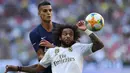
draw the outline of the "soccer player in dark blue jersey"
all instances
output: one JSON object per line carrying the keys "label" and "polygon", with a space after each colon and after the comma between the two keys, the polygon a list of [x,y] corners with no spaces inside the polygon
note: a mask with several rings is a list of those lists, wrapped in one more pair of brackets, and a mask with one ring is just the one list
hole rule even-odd
{"label": "soccer player in dark blue jersey", "polygon": [[[53,43],[54,44],[56,44],[52,42],[52,33],[53,27],[54,29],[57,24],[57,23],[52,22],[52,9],[51,5],[48,1],[45,1],[41,2],[38,6],[38,13],[41,19],[41,24],[40,24],[34,29],[30,32],[29,36],[32,44],[37,54],[39,62],[41,60],[44,55],[47,48],[54,47]],[[51,67],[49,67],[42,73],[52,73],[51,71]],[[31,66],[33,67],[36,67],[37,63],[36,65]]]}
{"label": "soccer player in dark blue jersey", "polygon": [[[30,32],[29,36],[34,49],[35,49],[35,50],[37,54],[39,62],[43,57],[47,48],[51,48],[55,46],[54,45],[52,45],[56,43],[53,43],[52,38],[52,34],[53,28],[56,28],[54,27],[58,25],[58,24],[54,22],[52,22],[52,8],[50,2],[46,1],[41,2],[38,6],[38,13],[41,19],[41,24],[40,24]],[[50,66],[47,68],[42,72],[39,73],[52,73],[51,68],[51,66]],[[15,70],[13,71],[18,71],[22,69],[19,67],[14,67]],[[33,68],[37,67],[38,64],[34,64],[36,65],[27,66]]]}

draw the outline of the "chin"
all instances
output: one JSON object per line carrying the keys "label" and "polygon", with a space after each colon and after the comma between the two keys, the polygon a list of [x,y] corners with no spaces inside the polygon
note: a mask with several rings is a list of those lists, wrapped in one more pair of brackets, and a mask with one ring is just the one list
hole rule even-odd
{"label": "chin", "polygon": [[76,42],[72,42],[68,43],[62,41],[62,43],[64,46],[65,47],[70,47]]}
{"label": "chin", "polygon": [[45,20],[45,22],[50,23],[52,21],[50,20]]}

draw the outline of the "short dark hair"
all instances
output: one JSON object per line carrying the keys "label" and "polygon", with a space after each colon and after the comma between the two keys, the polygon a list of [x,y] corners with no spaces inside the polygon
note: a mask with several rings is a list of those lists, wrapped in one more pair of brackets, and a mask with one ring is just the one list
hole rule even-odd
{"label": "short dark hair", "polygon": [[43,1],[39,3],[38,8],[38,10],[41,6],[50,5],[51,5],[51,3],[47,1]]}
{"label": "short dark hair", "polygon": [[76,42],[80,36],[80,33],[76,25],[64,24],[60,24],[56,26],[52,32],[53,36],[53,43],[54,41],[56,46],[61,46],[61,40],[58,39],[61,37],[61,36],[63,29],[68,28],[72,29],[74,32],[74,42]]}

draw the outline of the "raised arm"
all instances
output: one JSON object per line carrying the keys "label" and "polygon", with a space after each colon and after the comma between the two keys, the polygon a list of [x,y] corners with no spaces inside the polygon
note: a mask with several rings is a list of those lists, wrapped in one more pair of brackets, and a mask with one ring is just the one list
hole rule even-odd
{"label": "raised arm", "polygon": [[92,48],[92,52],[94,52],[98,50],[99,50],[104,47],[104,45],[101,40],[97,37],[97,35],[92,32],[93,31],[88,30],[86,26],[84,21],[79,21],[76,25],[79,29],[83,31],[88,35],[90,36],[88,37],[90,37],[93,44]]}
{"label": "raised arm", "polygon": [[92,48],[92,52],[94,52],[103,48],[104,46],[104,45],[100,39],[99,40],[98,36],[91,31],[87,29],[85,31],[88,35],[89,33],[89,36],[93,44]]}

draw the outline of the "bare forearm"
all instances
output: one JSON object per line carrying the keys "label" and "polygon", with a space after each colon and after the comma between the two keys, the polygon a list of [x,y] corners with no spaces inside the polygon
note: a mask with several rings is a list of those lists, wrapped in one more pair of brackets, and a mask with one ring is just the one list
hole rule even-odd
{"label": "bare forearm", "polygon": [[45,52],[41,49],[43,48],[39,48],[37,52],[38,60],[39,61],[42,59],[45,54]]}
{"label": "bare forearm", "polygon": [[27,67],[21,67],[21,70],[19,71],[23,72],[36,73],[37,71],[36,67],[34,68],[26,66]]}
{"label": "bare forearm", "polygon": [[93,33],[88,36],[92,39],[91,40],[93,43],[92,51],[94,52],[104,47],[104,46],[101,40]]}
{"label": "bare forearm", "polygon": [[5,73],[7,73],[9,71],[19,71],[23,72],[36,73],[41,71],[45,69],[44,67],[38,64],[37,66],[33,68],[28,66],[18,66],[8,65],[7,64]]}
{"label": "bare forearm", "polygon": [[85,32],[88,34],[93,44],[92,49],[93,52],[97,51],[98,50],[99,50],[104,47],[103,43],[102,42],[98,37],[96,34],[92,33],[92,31],[86,30]]}
{"label": "bare forearm", "polygon": [[38,66],[38,64],[33,65],[27,66],[33,68],[34,68]]}

